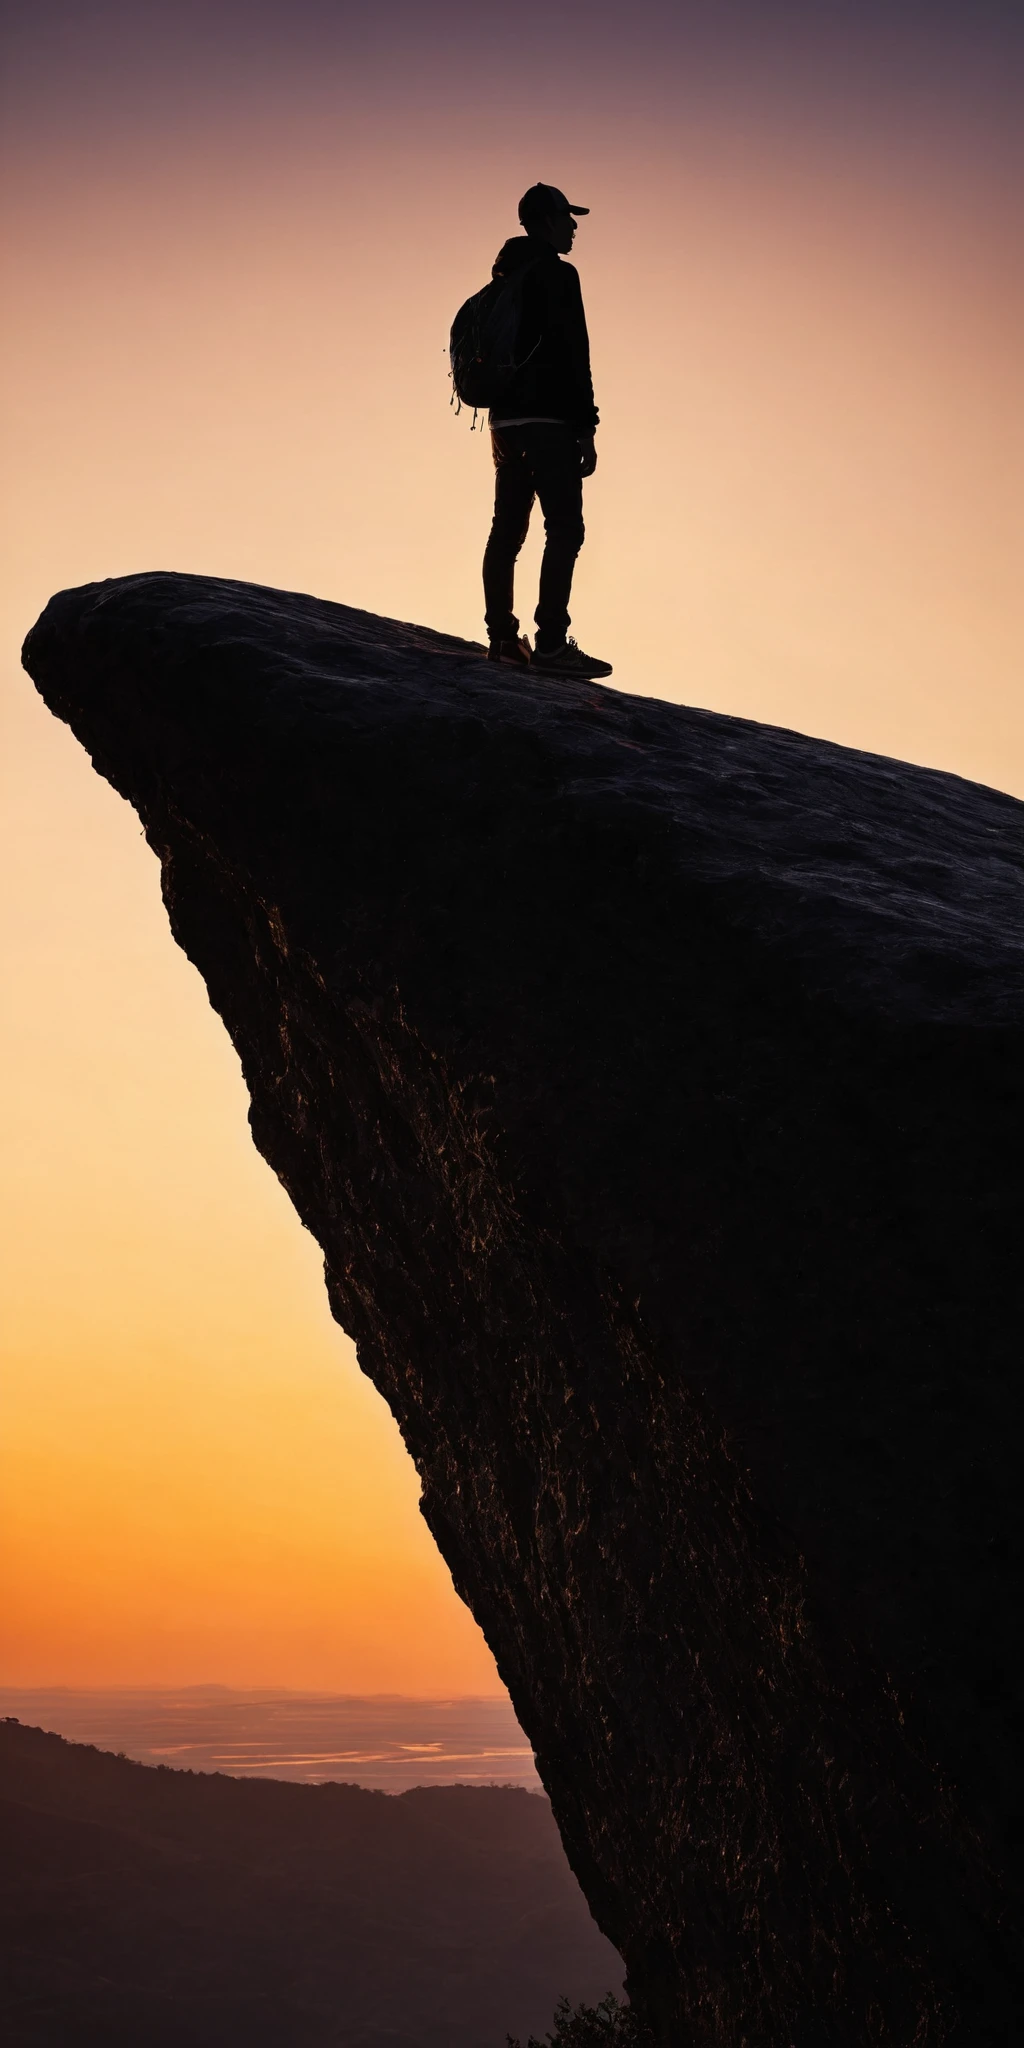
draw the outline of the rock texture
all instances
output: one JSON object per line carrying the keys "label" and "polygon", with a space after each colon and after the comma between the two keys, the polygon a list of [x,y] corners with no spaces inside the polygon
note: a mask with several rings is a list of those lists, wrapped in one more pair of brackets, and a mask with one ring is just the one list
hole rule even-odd
{"label": "rock texture", "polygon": [[236,1043],[251,1092],[253,1136],[324,1249],[331,1304],[398,1419],[423,1481],[423,1513],[492,1648],[537,1755],[571,1861],[658,2043],[759,2048],[1014,2042],[1024,2005],[1018,1926],[1021,1801],[1021,1256],[1024,805],[953,778],[695,710],[487,667],[476,647],[308,598],[206,579],[150,574],[61,594],[29,635],[25,660],[42,693],[139,813],[163,867],[168,914]]}

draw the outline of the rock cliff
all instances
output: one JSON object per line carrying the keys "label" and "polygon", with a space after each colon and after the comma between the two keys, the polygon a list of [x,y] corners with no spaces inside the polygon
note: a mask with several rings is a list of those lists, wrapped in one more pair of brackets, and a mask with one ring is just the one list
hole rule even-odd
{"label": "rock cliff", "polygon": [[58,595],[29,636],[24,660],[44,697],[139,814],[162,865],[169,918],[236,1044],[252,1097],[252,1133],[324,1250],[331,1305],[396,1416],[422,1479],[424,1516],[491,1645],[537,1756],[571,1861],[658,2043],[712,2048],[1011,2042],[1024,2002],[1015,1899],[1021,1836],[1021,1260],[1024,805],[957,779],[701,711],[486,666],[477,647],[306,597],[197,577],[148,574]]}

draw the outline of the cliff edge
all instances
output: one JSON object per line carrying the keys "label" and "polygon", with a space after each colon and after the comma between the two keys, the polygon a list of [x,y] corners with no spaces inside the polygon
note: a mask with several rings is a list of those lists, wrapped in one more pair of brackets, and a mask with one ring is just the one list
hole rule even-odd
{"label": "cliff edge", "polygon": [[626,1959],[632,1999],[664,2048],[863,2048],[866,2043],[1010,2043],[1024,2003],[1018,1922],[1022,1792],[1020,1691],[1024,805],[987,788],[739,720],[486,665],[477,647],[314,599],[213,579],[152,573],[59,594],[28,637],[24,660],[46,701],[138,812],[162,864],[168,915],[236,1044],[252,1098],[252,1134],[323,1249],[332,1307],[397,1418],[422,1480],[424,1516],[497,1657],[594,1916]]}

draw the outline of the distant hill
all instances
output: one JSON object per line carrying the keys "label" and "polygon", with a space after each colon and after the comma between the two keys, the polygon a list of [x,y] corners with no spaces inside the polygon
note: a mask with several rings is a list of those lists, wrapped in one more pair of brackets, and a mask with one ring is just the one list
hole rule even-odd
{"label": "distant hill", "polygon": [[9,1720],[0,1723],[0,1822],[7,1847],[0,1893],[0,1942],[4,1955],[0,2025],[14,2048],[237,2048],[503,2048],[506,2033],[545,2032],[559,1994],[590,2000],[622,1985],[622,1962],[595,1926],[567,1864],[547,1801],[515,1788],[433,1787],[393,1796],[345,1784],[306,1786],[148,1767]]}

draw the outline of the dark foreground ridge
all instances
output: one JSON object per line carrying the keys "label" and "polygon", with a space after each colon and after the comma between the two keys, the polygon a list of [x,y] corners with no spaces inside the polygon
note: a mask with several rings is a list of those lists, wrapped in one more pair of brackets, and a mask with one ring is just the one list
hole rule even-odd
{"label": "dark foreground ridge", "polygon": [[666,2048],[865,2048],[865,2044],[1011,2043],[1024,2002],[1014,1900],[1022,1827],[1020,1717],[1022,1099],[1024,805],[954,778],[703,712],[494,669],[469,645],[312,599],[200,578],[150,574],[59,595],[28,638],[25,660],[45,699],[139,812],[161,862],[170,921],[233,1036],[252,1095],[252,1132],[324,1249],[331,1304],[396,1415],[422,1478],[424,1515],[495,1653],[595,1918],[628,1962],[631,1997]]}
{"label": "dark foreground ridge", "polygon": [[596,1929],[565,1861],[547,1802],[518,1788],[432,1787],[394,1797],[346,1784],[291,1785],[148,1767],[8,1721],[0,1724],[0,1817],[5,1853],[0,1895],[0,2029],[6,2048],[388,2048],[502,2048],[509,2028],[542,2030],[561,1992],[594,1999],[621,1981],[621,1963]]}

